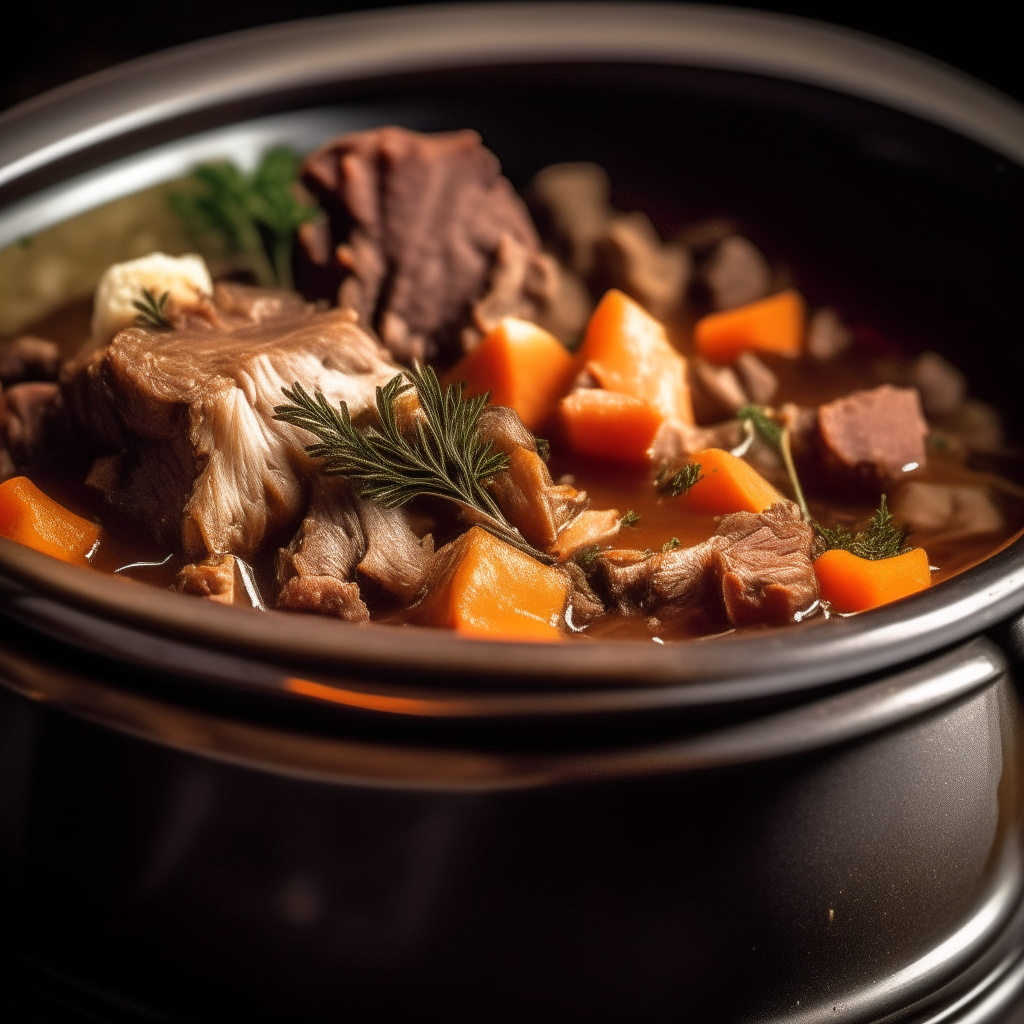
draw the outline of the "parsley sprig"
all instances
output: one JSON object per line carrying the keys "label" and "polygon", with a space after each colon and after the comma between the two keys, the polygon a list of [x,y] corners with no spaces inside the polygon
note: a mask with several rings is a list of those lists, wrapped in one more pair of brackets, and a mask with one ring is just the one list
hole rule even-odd
{"label": "parsley sprig", "polygon": [[748,440],[752,440],[755,432],[777,449],[782,457],[796,501],[805,520],[810,522],[812,518],[796,470],[792,454],[789,429],[776,422],[762,407],[754,405],[746,405],[737,410],[737,417],[743,422],[748,435]]}
{"label": "parsley sprig", "polygon": [[671,498],[675,498],[688,493],[691,488],[703,478],[702,467],[700,463],[688,463],[675,473],[670,473],[666,466],[662,468],[655,480],[655,485],[660,492]]}
{"label": "parsley sprig", "polygon": [[[548,565],[555,560],[530,545],[502,513],[484,485],[487,479],[509,467],[509,456],[494,450],[478,431],[478,422],[489,396],[464,397],[462,383],[442,387],[433,369],[416,364],[376,390],[376,405],[381,427],[356,428],[345,401],[335,408],[320,391],[311,396],[298,382],[282,391],[290,404],[275,407],[275,418],[313,433],[320,440],[306,447],[307,454],[321,461],[324,474],[345,476],[359,484],[362,496],[395,508],[423,495],[450,501],[459,506],[470,521]],[[415,388],[424,417],[417,418],[410,438],[400,429],[394,403],[409,387]]]}
{"label": "parsley sprig", "polygon": [[292,288],[291,256],[294,234],[300,226],[317,215],[319,209],[302,201],[295,189],[300,158],[285,147],[278,147],[267,152],[254,171],[248,175],[231,162],[203,164],[193,170],[189,189],[169,194],[170,205],[194,236],[217,236],[228,250],[240,256],[261,285]]}

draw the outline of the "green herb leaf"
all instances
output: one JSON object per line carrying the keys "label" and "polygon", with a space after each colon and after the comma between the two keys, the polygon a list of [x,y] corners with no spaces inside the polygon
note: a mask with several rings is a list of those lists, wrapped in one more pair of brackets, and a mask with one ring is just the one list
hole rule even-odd
{"label": "green herb leaf", "polygon": [[168,201],[193,235],[217,235],[228,250],[242,256],[260,283],[266,286],[292,287],[291,256],[294,233],[302,224],[317,216],[318,208],[302,202],[295,191],[300,158],[285,147],[278,147],[268,152],[250,176],[229,162],[200,165],[192,173],[192,187],[187,191],[172,193]]}
{"label": "green herb leaf", "polygon": [[535,436],[535,441],[537,448],[537,454],[544,462],[548,462],[551,454],[551,447],[550,442],[546,439],[541,437]]}
{"label": "green herb leaf", "polygon": [[622,516],[619,521],[622,526],[627,527],[634,527],[639,522],[641,518],[639,514],[633,510],[627,510]]}
{"label": "green herb leaf", "polygon": [[140,325],[159,329],[169,327],[164,311],[169,297],[169,292],[165,291],[157,298],[149,288],[143,288],[140,299],[132,300],[132,306],[138,311],[134,321]]}
{"label": "green herb leaf", "polygon": [[698,463],[689,463],[673,475],[669,475],[666,469],[662,470],[656,479],[655,484],[659,491],[669,497],[674,498],[684,495],[698,482],[703,479],[702,466]]}
{"label": "green herb leaf", "polygon": [[682,547],[681,543],[677,537],[673,536],[664,544],[661,549],[662,553]]}
{"label": "green herb leaf", "polygon": [[579,550],[572,557],[572,561],[576,563],[584,572],[588,574],[594,569],[600,550],[599,545],[589,545]]}
{"label": "green herb leaf", "polygon": [[795,498],[804,518],[808,523],[812,520],[792,455],[789,430],[778,423],[762,408],[754,405],[745,405],[738,410],[737,417],[747,425],[748,431],[754,431],[771,444],[781,453]]}
{"label": "green herb leaf", "polygon": [[879,506],[865,528],[855,533],[841,525],[829,528],[817,523],[813,524],[818,540],[818,555],[828,550],[846,550],[859,557],[871,560],[879,560],[897,556],[911,549],[907,542],[910,532],[909,528],[897,522],[887,507],[886,497],[883,493]]}
{"label": "green herb leaf", "polygon": [[[483,485],[486,480],[509,467],[508,455],[493,451],[491,442],[483,440],[476,426],[489,395],[465,398],[462,383],[442,387],[433,368],[416,365],[377,389],[376,404],[381,426],[359,430],[353,425],[346,402],[334,408],[320,391],[311,397],[299,383],[282,390],[291,404],[275,407],[275,418],[312,432],[320,441],[305,448],[309,456],[322,461],[322,471],[330,475],[341,475],[361,484],[361,496],[381,502],[385,507],[398,507],[421,495],[448,500],[460,505],[469,520],[544,563],[552,563],[554,559],[531,546],[507,520]],[[415,387],[425,419],[417,420],[412,438],[405,437],[399,428],[394,401],[411,386]]]}

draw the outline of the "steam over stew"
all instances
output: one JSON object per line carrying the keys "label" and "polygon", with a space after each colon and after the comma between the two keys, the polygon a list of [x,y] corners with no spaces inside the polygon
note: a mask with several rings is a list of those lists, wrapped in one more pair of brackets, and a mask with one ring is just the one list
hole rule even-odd
{"label": "steam over stew", "polygon": [[611,208],[606,174],[592,164],[552,165],[536,175],[525,204],[472,131],[430,135],[386,128],[337,138],[303,161],[274,150],[250,176],[227,164],[201,168],[172,195],[173,208],[204,257],[153,254],[107,268],[95,292],[88,331],[76,329],[73,310],[0,347],[0,534],[70,563],[229,605],[449,629],[472,636],[540,641],[613,637],[665,641],[862,611],[913,594],[989,555],[1015,534],[1024,520],[1024,490],[983,468],[1006,451],[995,411],[969,397],[962,374],[934,352],[899,361],[866,347],[832,309],[814,309],[754,245],[723,221],[695,224],[665,242],[644,214]]}

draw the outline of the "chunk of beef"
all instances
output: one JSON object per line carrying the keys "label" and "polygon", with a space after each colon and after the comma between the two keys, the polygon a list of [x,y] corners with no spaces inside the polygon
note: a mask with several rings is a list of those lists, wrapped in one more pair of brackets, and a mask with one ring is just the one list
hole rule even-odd
{"label": "chunk of beef", "polygon": [[543,234],[566,265],[586,280],[594,270],[595,247],[605,232],[612,213],[610,198],[610,183],[606,171],[596,164],[580,162],[550,165],[537,173],[530,186],[529,197]]}
{"label": "chunk of beef", "polygon": [[688,360],[689,381],[696,421],[701,424],[716,423],[734,416],[739,408],[748,402],[748,396],[735,370],[729,366],[718,366],[698,357]]}
{"label": "chunk of beef", "polygon": [[850,485],[882,489],[899,479],[903,473],[925,465],[926,459],[924,440],[928,429],[922,413],[917,391],[884,385],[872,390],[855,392],[818,408],[818,425],[826,466],[837,481]]}
{"label": "chunk of beef", "polygon": [[839,317],[835,310],[827,307],[814,312],[809,320],[806,344],[806,350],[812,358],[823,362],[835,358],[849,347],[853,340],[852,333]]}
{"label": "chunk of beef", "polygon": [[967,384],[965,376],[943,357],[935,352],[925,352],[920,355],[911,366],[907,381],[909,385],[917,389],[925,415],[930,419],[937,419],[955,414],[967,399]]}
{"label": "chunk of beef", "polygon": [[948,485],[915,481],[908,481],[897,490],[890,503],[893,516],[916,532],[927,531],[931,534],[930,542],[956,540],[1000,531],[1004,525],[1004,517],[985,488],[966,485]]}
{"label": "chunk of beef", "polygon": [[26,335],[0,345],[0,382],[5,386],[27,381],[48,381],[57,379],[60,359],[59,350],[55,343],[29,335]]}
{"label": "chunk of beef", "polygon": [[501,173],[498,161],[472,130],[427,135],[392,127],[343,135],[309,156],[302,167],[302,179],[327,212],[327,224],[311,225],[299,235],[298,276],[302,286],[325,289],[322,294],[356,310],[363,325],[376,330],[390,351],[399,359],[457,359],[467,330],[480,332],[473,313],[479,306],[489,320],[498,315],[499,296],[508,313],[538,321],[555,296],[551,290],[557,279],[539,250],[539,240],[525,207]]}
{"label": "chunk of beef", "polygon": [[[421,593],[428,577],[433,556],[433,542],[429,534],[421,540],[411,529],[404,509],[390,509],[355,496],[351,484],[340,478],[314,478],[310,502],[301,526],[289,545],[278,552],[277,577],[280,588],[278,607],[295,607],[362,622],[368,615],[360,593],[359,580],[370,580],[403,603],[412,603]],[[320,598],[324,603],[320,609],[315,602]],[[345,587],[328,584],[328,579]]]}
{"label": "chunk of beef", "polygon": [[4,419],[4,436],[0,438],[0,444],[5,443],[15,466],[23,472],[52,468],[66,463],[80,453],[80,446],[69,425],[63,398],[56,382],[18,383],[4,391],[5,414]]}
{"label": "chunk of beef", "polygon": [[561,560],[567,559],[579,549],[588,545],[606,543],[619,531],[619,514],[617,510],[588,511],[589,498],[586,492],[553,481],[547,466],[537,453],[536,440],[522,423],[515,411],[507,407],[491,406],[484,410],[479,423],[480,435],[498,451],[509,456],[509,468],[488,480],[487,487],[503,514],[531,545]]}
{"label": "chunk of beef", "polygon": [[600,294],[610,287],[616,287],[632,297],[657,318],[666,319],[682,305],[691,276],[692,262],[688,249],[680,243],[663,243],[646,214],[636,212],[613,217],[595,244],[592,282],[595,293]]}
{"label": "chunk of beef", "polygon": [[702,278],[710,293],[713,307],[720,310],[738,307],[765,297],[769,294],[772,286],[772,274],[770,266],[761,252],[747,239],[738,235],[730,235],[723,239],[716,247],[707,263],[702,269]]}
{"label": "chunk of beef", "polygon": [[749,401],[758,405],[768,405],[774,397],[779,387],[778,377],[764,361],[752,352],[746,350],[736,359],[735,368]]}
{"label": "chunk of beef", "polygon": [[622,213],[611,207],[609,179],[602,168],[588,163],[555,164],[540,171],[531,184],[529,195],[547,242],[573,272],[587,282],[593,294],[599,296],[612,286],[625,292],[659,318],[665,319],[682,305],[692,272],[692,261],[688,247],[679,241],[664,243],[644,212]]}
{"label": "chunk of beef", "polygon": [[262,597],[258,592],[251,567],[235,556],[228,554],[214,554],[199,562],[184,566],[177,576],[176,589],[181,592],[203,597],[224,605],[266,610]]}
{"label": "chunk of beef", "polygon": [[284,303],[276,316],[258,303],[244,316],[227,306],[216,308],[216,322],[202,322],[181,330],[149,330],[138,326],[120,332],[108,347],[68,364],[62,376],[62,393],[82,436],[98,460],[91,475],[112,507],[130,517],[162,543],[181,541],[191,560],[229,552],[250,560],[268,539],[299,519],[304,503],[304,484],[315,468],[303,448],[311,439],[308,433],[274,419],[273,408],[284,401],[281,388],[299,381],[311,392],[319,389],[334,404],[344,400],[356,417],[374,403],[375,389],[398,371],[377,343],[357,327],[349,310],[318,311],[305,305],[297,315]]}
{"label": "chunk of beef", "polygon": [[723,517],[715,535],[699,545],[648,555],[640,552],[612,551],[598,556],[596,576],[614,604],[625,614],[656,612],[660,615],[686,612],[696,605],[703,605],[733,626],[789,623],[812,607],[817,598],[817,585],[811,562],[814,534],[794,504],[786,500],[759,514],[741,512]]}

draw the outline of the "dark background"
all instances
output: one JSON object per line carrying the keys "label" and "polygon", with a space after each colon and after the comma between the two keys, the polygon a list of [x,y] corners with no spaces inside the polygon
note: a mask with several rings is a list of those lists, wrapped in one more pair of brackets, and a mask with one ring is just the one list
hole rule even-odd
{"label": "dark background", "polygon": [[[171,4],[102,5],[64,0],[33,0],[17,6],[17,30],[8,22],[0,71],[0,110],[53,87],[115,63],[208,36],[281,21],[371,7],[400,6],[395,2],[324,2],[320,0],[291,0],[287,3],[251,0],[243,5],[222,0],[176,0]],[[957,67],[1024,102],[1024,62],[1020,58],[1013,4],[984,2],[940,8],[937,4],[808,3],[777,1],[737,5],[818,19],[877,35],[918,50]]]}

